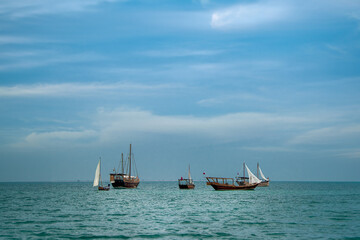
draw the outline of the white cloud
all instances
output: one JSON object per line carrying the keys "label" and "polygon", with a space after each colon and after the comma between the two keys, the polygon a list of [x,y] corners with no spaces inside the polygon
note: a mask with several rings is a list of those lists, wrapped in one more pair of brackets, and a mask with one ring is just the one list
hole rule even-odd
{"label": "white cloud", "polygon": [[243,103],[244,101],[248,101],[255,102],[253,101],[260,102],[265,102],[265,100],[268,104],[271,100],[258,95],[246,93],[240,93],[236,94],[232,94],[222,95],[216,97],[198,100],[197,104],[201,106],[208,106],[206,107],[217,105],[230,103],[228,102],[234,103],[238,102]]}
{"label": "white cloud", "polygon": [[211,27],[219,29],[245,29],[254,28],[265,25],[276,23],[284,20],[291,14],[291,10],[288,5],[275,4],[272,2],[259,2],[261,3],[244,4],[238,5],[212,13],[211,23]]}
{"label": "white cloud", "polygon": [[297,136],[288,142],[291,144],[317,144],[321,145],[332,144],[344,143],[352,139],[360,139],[360,125],[351,125],[349,126],[334,126],[323,128],[308,131],[304,133]]}
{"label": "white cloud", "polygon": [[0,35],[0,44],[26,44],[31,43],[42,42],[41,40],[32,38],[18,36],[4,35]]}
{"label": "white cloud", "polygon": [[[289,152],[304,151],[302,143],[322,143],[328,139],[337,139],[344,143],[360,137],[360,125],[338,128],[334,127],[317,131],[308,131],[315,126],[333,121],[325,114],[321,117],[313,117],[313,113],[303,114],[289,114],[261,113],[243,112],[213,116],[169,115],[163,115],[155,114],[149,111],[120,108],[121,109],[109,110],[100,107],[96,114],[92,114],[87,121],[87,126],[77,129],[57,130],[64,128],[60,127],[52,131],[48,130],[40,130],[32,131],[13,147],[37,147],[56,146],[60,144],[65,147],[70,147],[75,145],[88,146],[111,145],[122,141],[127,142],[135,139],[140,142],[153,141],[155,140],[166,143],[169,139],[177,139],[183,144],[201,143],[205,145],[214,144],[222,144],[230,142],[245,143],[245,146],[239,145],[240,149],[252,151],[271,152]],[[356,157],[357,152],[345,151],[333,148],[332,155],[348,157]],[[62,126],[61,121],[57,125]]]}
{"label": "white cloud", "polygon": [[139,54],[151,57],[179,57],[198,56],[206,56],[215,55],[221,53],[221,51],[207,50],[200,50],[180,49],[168,49],[166,50],[153,50],[141,52],[139,52]]}
{"label": "white cloud", "polygon": [[252,151],[272,152],[295,152],[300,150],[288,147],[270,146],[261,146],[259,147],[241,147],[241,149]]}
{"label": "white cloud", "polygon": [[21,85],[9,86],[0,86],[0,97],[36,97],[45,96],[49,97],[64,96],[79,96],[99,93],[104,92],[110,93],[113,91],[124,90],[153,91],[163,89],[177,88],[180,86],[173,86],[169,84],[155,85],[136,84],[120,82],[106,84],[93,82],[95,83],[70,83],[48,84]]}
{"label": "white cloud", "polygon": [[107,143],[117,142],[119,138],[127,139],[138,138],[142,139],[146,136],[170,135],[181,137],[191,137],[191,139],[202,139],[202,142],[215,142],[219,143],[224,142],[242,140],[254,140],[260,138],[268,138],[273,143],[271,135],[275,133],[279,135],[283,135],[285,130],[293,128],[293,126],[305,125],[313,120],[301,117],[291,116],[282,116],[274,114],[256,113],[237,113],[208,117],[184,116],[158,115],[148,111],[138,110],[118,109],[110,111],[103,109],[99,109],[95,117],[89,119],[89,127],[85,130],[80,130],[74,129],[63,131],[56,130],[52,131],[34,131],[27,135],[20,143],[13,145],[19,147],[35,147],[54,146],[61,144],[69,146],[86,143],[92,144]]}
{"label": "white cloud", "polygon": [[10,17],[15,18],[22,18],[37,15],[52,14],[56,14],[70,12],[78,12],[82,11],[89,10],[90,7],[95,6],[101,3],[108,2],[113,2],[117,0],[88,0],[84,1],[80,0],[64,0],[60,1],[54,0],[20,0],[16,1],[10,0],[4,0],[0,2],[0,14],[12,16]]}
{"label": "white cloud", "polygon": [[36,144],[52,141],[52,142],[63,141],[68,141],[81,140],[96,137],[97,135],[96,131],[90,130],[85,130],[83,131],[56,131],[52,132],[36,133],[37,132],[32,133],[25,138],[25,141],[31,145]]}
{"label": "white cloud", "polygon": [[101,129],[101,136],[103,141],[110,141],[118,136],[127,136],[147,134],[171,134],[185,136],[197,136],[201,138],[209,138],[220,141],[245,140],[254,139],[267,136],[275,133],[279,135],[286,134],[286,131],[292,128],[306,125],[317,120],[310,119],[305,117],[291,116],[283,116],[275,114],[257,113],[236,113],[210,117],[180,116],[166,116],[156,115],[148,111],[119,109],[120,110],[108,111],[101,110],[96,121],[98,128]]}
{"label": "white cloud", "polygon": [[6,63],[0,64],[0,71],[11,71],[21,69],[35,68],[63,63],[86,62],[97,61],[106,59],[102,56],[97,54],[91,53],[79,53],[65,54],[56,52],[46,51],[32,51],[32,55],[26,55],[28,56],[23,55],[23,57],[17,57],[16,54],[20,55],[24,53],[18,52],[13,52],[12,57],[8,51],[8,61]]}
{"label": "white cloud", "polygon": [[349,158],[352,159],[360,159],[360,149],[349,149],[343,152],[338,154],[338,156],[343,157]]}
{"label": "white cloud", "polygon": [[216,11],[212,15],[211,22],[211,26],[216,29],[239,29],[237,30],[259,29],[270,26],[275,27],[295,22],[297,23],[302,22],[299,26],[303,27],[312,26],[322,21],[333,17],[338,18],[349,18],[356,19],[360,14],[360,2],[356,0],[346,0],[342,1],[332,0],[323,0],[305,1],[295,0],[291,1],[283,0],[275,0],[271,1],[265,0],[261,0],[256,2],[236,5]]}

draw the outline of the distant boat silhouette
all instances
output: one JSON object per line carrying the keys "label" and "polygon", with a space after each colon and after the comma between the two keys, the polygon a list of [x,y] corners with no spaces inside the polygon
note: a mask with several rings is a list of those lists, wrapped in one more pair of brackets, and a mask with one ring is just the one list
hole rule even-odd
{"label": "distant boat silhouette", "polygon": [[184,178],[178,179],[179,188],[182,189],[193,189],[195,188],[195,184],[194,184],[192,179],[191,176],[190,170],[190,166],[189,164],[188,171],[188,179],[182,179]]}

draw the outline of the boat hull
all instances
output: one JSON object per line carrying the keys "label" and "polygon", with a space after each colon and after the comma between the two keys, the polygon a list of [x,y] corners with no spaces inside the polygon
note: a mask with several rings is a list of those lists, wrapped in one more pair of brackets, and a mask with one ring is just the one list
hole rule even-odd
{"label": "boat hull", "polygon": [[110,174],[110,181],[112,185],[112,187],[117,189],[128,188],[137,188],[138,184],[139,186],[140,181],[138,177],[132,177],[130,178],[123,174]]}
{"label": "boat hull", "polygon": [[269,181],[264,182],[266,181],[260,183],[259,182],[258,187],[268,187],[269,185]]}
{"label": "boat hull", "polygon": [[194,184],[182,185],[179,184],[179,188],[182,189],[194,189],[195,187],[195,185]]}
{"label": "boat hull", "polygon": [[100,191],[109,191],[110,189],[110,187],[105,187],[99,186],[98,189]]}
{"label": "boat hull", "polygon": [[257,184],[253,184],[239,185],[225,184],[208,182],[207,185],[211,185],[215,190],[253,190],[259,185]]}
{"label": "boat hull", "polygon": [[139,181],[126,181],[116,180],[116,181],[112,183],[113,188],[119,189],[124,188],[137,188],[138,184],[139,186]]}

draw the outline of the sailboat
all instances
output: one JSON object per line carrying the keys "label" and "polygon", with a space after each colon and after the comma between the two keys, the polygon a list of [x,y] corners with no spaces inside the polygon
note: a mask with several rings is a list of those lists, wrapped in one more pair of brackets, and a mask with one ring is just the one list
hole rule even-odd
{"label": "sailboat", "polygon": [[[98,190],[108,191],[110,189],[109,185],[104,187],[103,185],[102,187],[101,172],[101,158],[100,158],[95,172],[95,176],[94,180],[93,187],[98,187]],[[101,183],[99,186],[99,182]]]}
{"label": "sailboat", "polygon": [[189,164],[188,173],[188,179],[183,179],[182,177],[179,179],[178,180],[179,188],[182,189],[193,189],[195,188],[195,184],[194,184],[192,179],[191,176],[190,170],[190,166]]}
{"label": "sailboat", "polygon": [[[236,177],[235,180],[233,178],[211,177],[206,177],[207,181],[207,185],[211,185],[215,190],[252,190],[256,188],[261,181],[254,175],[246,165],[247,164],[243,163],[243,177]],[[245,170],[247,171],[248,175],[248,177],[245,176]]]}
{"label": "sailboat", "polygon": [[[121,188],[137,188],[137,187],[140,182],[137,172],[135,161],[132,155],[131,148],[131,143],[130,145],[130,152],[128,158],[127,165],[128,166],[124,168],[123,154],[122,155],[121,167],[121,171],[120,173],[114,172],[115,173],[110,173],[110,181],[113,187],[118,189]],[[132,176],[131,173],[132,169],[132,165],[134,165],[135,166],[136,176]],[[125,168],[127,172],[128,171],[126,174],[125,170]]]}
{"label": "sailboat", "polygon": [[259,172],[262,179],[258,186],[261,187],[265,187],[269,186],[269,178],[266,178],[261,170],[259,166],[259,163],[257,163],[257,176],[259,179]]}

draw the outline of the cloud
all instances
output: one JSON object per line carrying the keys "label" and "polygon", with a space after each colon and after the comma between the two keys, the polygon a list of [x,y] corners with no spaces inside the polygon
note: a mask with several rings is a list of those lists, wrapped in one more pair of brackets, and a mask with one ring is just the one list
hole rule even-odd
{"label": "cloud", "polygon": [[221,51],[207,50],[200,50],[180,49],[176,49],[168,50],[153,50],[149,51],[139,52],[139,54],[151,57],[179,57],[198,56],[207,56],[216,55],[220,53],[221,53]]}
{"label": "cloud", "polygon": [[148,135],[152,139],[157,136],[177,136],[176,139],[181,138],[200,139],[204,143],[221,143],[235,141],[256,141],[260,138],[264,142],[274,143],[274,139],[273,135],[277,133],[277,138],[287,138],[287,130],[300,126],[305,126],[314,120],[303,117],[291,116],[263,113],[236,113],[214,116],[204,117],[200,117],[188,115],[181,116],[175,115],[158,115],[149,111],[129,109],[124,108],[112,110],[108,110],[100,108],[95,116],[90,118],[87,129],[79,129],[44,131],[39,130],[31,132],[19,143],[13,146],[24,147],[26,146],[33,147],[55,146],[60,144],[71,146],[74,144],[109,144],[119,141],[119,138],[124,139],[142,139],[142,142]]}
{"label": "cloud", "polygon": [[85,139],[92,138],[96,136],[97,135],[96,131],[90,130],[86,130],[82,131],[56,131],[52,132],[36,133],[37,132],[32,133],[25,138],[25,141],[28,143],[33,144],[51,141],[69,141]]}
{"label": "cloud", "polygon": [[216,29],[245,29],[254,28],[275,23],[282,21],[288,17],[291,13],[291,9],[286,5],[279,4],[275,4],[272,2],[259,2],[261,3],[245,4],[237,5],[229,8],[218,11],[213,13],[211,19],[211,26]]}
{"label": "cloud", "polygon": [[80,0],[64,0],[60,1],[54,0],[20,0],[16,1],[8,0],[4,0],[0,2],[0,14],[12,16],[10,17],[15,18],[19,18],[30,17],[36,15],[52,14],[56,14],[70,12],[79,12],[88,10],[89,8],[105,2],[114,2],[117,0],[88,0],[84,1]]}
{"label": "cloud", "polygon": [[70,96],[68,97],[87,95],[92,94],[96,94],[100,92],[105,92],[110,93],[114,91],[124,90],[151,91],[174,88],[178,88],[178,85],[174,86],[169,84],[156,85],[134,84],[122,82],[112,83],[107,84],[105,83],[95,83],[71,83],[49,84],[18,85],[12,86],[0,86],[0,97],[35,97],[48,96],[46,97]]}
{"label": "cloud", "polygon": [[261,146],[259,147],[241,147],[241,149],[252,151],[271,152],[293,152],[300,151],[300,150],[293,148],[288,147],[270,146],[265,146],[261,147]]}
{"label": "cloud", "polygon": [[297,26],[306,27],[310,27],[317,24],[325,19],[334,18],[338,18],[347,19],[351,18],[356,20],[358,15],[360,17],[360,2],[356,0],[346,0],[342,1],[330,0],[317,0],[305,2],[296,0],[292,1],[280,0],[275,0],[271,1],[265,0],[261,0],[256,2],[240,4],[216,11],[212,14],[211,23],[212,28],[217,29],[227,29],[246,30],[261,29],[265,27],[276,27],[300,22],[304,23]]}
{"label": "cloud", "polygon": [[197,103],[198,105],[203,106],[210,107],[215,105],[219,105],[228,103],[232,103],[248,101],[255,102],[265,102],[269,103],[271,100],[260,96],[258,95],[246,93],[240,93],[236,94],[231,94],[223,95],[216,97],[204,99],[199,100]]}
{"label": "cloud", "polygon": [[[98,54],[90,53],[77,53],[65,54],[56,52],[46,51],[32,51],[31,55],[26,55],[27,52],[7,52],[7,62],[0,65],[0,71],[12,71],[20,69],[28,69],[41,67],[63,63],[87,62],[103,60],[106,58]],[[22,57],[18,57],[22,55]]]}
{"label": "cloud", "polygon": [[4,35],[0,35],[0,45],[7,44],[29,44],[33,43],[44,42],[43,40],[31,38],[19,36]]}
{"label": "cloud", "polygon": [[[148,144],[155,141],[166,146],[171,141],[177,142],[183,146],[196,144],[206,146],[232,143],[236,143],[240,150],[277,153],[288,152],[308,152],[309,148],[303,148],[303,144],[316,144],[335,143],[346,143],[360,138],[360,125],[349,125],[341,127],[331,127],[319,130],[308,130],[324,123],[330,124],[334,119],[329,120],[329,116],[325,114],[321,117],[316,117],[310,112],[306,114],[241,112],[212,116],[170,115],[162,115],[138,109],[121,108],[110,110],[100,107],[97,112],[89,117],[86,126],[82,124],[81,129],[73,128],[63,130],[61,121],[52,126],[53,130],[43,130],[39,129],[32,131],[15,144],[10,145],[16,148],[33,148],[56,147],[60,145],[65,149],[75,146],[92,147],[116,145],[120,142],[126,142],[133,140],[139,143]],[[348,146],[345,152],[342,144],[338,144],[327,153],[333,156],[339,156],[349,158],[358,158],[358,146]],[[317,150],[325,153],[330,149],[326,146]]]}
{"label": "cloud", "polygon": [[343,157],[344,157],[352,159],[360,159],[360,149],[347,149],[349,150],[344,150],[344,152],[338,154],[338,156]]}
{"label": "cloud", "polygon": [[321,145],[336,144],[348,142],[355,139],[360,140],[360,125],[350,125],[346,126],[334,126],[312,130],[306,132],[297,136],[288,142],[291,144],[312,144]]}
{"label": "cloud", "polygon": [[101,138],[105,141],[110,141],[118,136],[127,136],[153,134],[168,134],[173,135],[198,137],[218,141],[249,140],[267,136],[275,133],[279,135],[287,135],[286,131],[295,127],[304,126],[315,120],[304,117],[279,115],[275,114],[246,112],[244,113],[237,113],[208,117],[184,116],[164,116],[154,114],[148,111],[119,109],[111,111],[100,110],[98,114],[98,118],[95,122],[99,129],[101,129]]}

